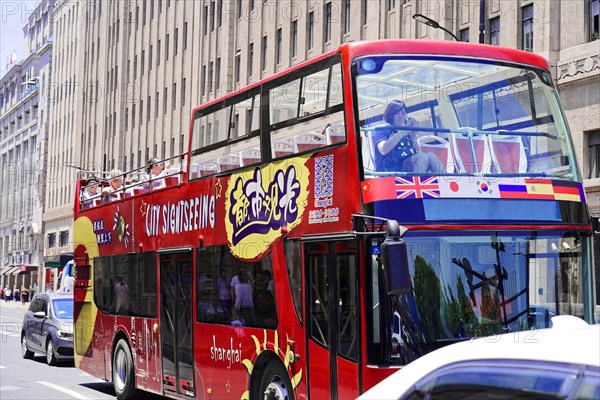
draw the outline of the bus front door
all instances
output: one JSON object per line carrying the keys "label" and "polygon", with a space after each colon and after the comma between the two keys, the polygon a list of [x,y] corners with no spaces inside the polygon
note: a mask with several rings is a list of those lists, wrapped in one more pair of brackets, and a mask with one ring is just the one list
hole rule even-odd
{"label": "bus front door", "polygon": [[192,251],[183,252],[166,252],[160,254],[160,334],[162,365],[162,380],[165,393],[172,393],[180,395],[194,397],[195,393],[194,384],[194,368],[192,298],[192,285],[193,281],[192,268]]}
{"label": "bus front door", "polygon": [[359,343],[357,316],[358,305],[357,266],[357,255],[356,242],[354,240],[322,243],[307,243],[304,248],[306,279],[307,322],[306,324],[308,345],[308,389],[310,398],[355,398],[359,393],[358,359]]}

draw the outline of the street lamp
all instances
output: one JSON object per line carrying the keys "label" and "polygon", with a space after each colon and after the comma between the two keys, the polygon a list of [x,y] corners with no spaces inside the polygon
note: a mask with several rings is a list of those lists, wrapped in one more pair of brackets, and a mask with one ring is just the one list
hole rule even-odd
{"label": "street lamp", "polygon": [[450,31],[443,27],[436,21],[422,14],[419,13],[415,14],[411,17],[417,21],[435,29],[440,29],[451,35],[456,41],[460,41],[460,39],[454,34]]}

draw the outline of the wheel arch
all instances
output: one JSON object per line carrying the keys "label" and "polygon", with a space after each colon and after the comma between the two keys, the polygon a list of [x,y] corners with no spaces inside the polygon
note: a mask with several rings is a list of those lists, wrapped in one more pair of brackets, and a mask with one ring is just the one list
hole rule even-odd
{"label": "wheel arch", "polygon": [[261,354],[255,360],[250,379],[250,389],[251,399],[257,399],[262,398],[260,395],[260,391],[261,381],[265,370],[267,366],[271,363],[279,363],[286,370],[288,374],[288,378],[291,380],[292,377],[289,374],[289,370],[279,355],[272,350],[266,350],[261,352]]}

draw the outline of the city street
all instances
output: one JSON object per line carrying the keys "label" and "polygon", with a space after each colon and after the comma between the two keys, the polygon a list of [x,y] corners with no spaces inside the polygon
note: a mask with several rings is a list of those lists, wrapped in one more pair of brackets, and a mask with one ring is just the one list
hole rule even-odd
{"label": "city street", "polygon": [[60,363],[52,368],[46,364],[44,355],[36,354],[33,360],[26,360],[21,357],[20,346],[20,333],[22,318],[29,304],[24,306],[19,303],[1,301],[0,308],[1,342],[0,347],[0,398],[13,400],[52,399],[60,400],[73,399],[85,400],[90,399],[115,399],[115,394],[111,382],[104,382],[74,367],[73,362]]}

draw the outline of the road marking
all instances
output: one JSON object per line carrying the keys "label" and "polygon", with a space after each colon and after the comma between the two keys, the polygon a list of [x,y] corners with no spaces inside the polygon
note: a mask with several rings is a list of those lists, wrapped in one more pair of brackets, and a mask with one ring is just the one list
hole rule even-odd
{"label": "road marking", "polygon": [[7,385],[2,385],[4,386],[0,386],[0,392],[7,391],[11,391],[25,389],[24,387],[20,387]]}
{"label": "road marking", "polygon": [[7,367],[0,365],[0,369],[4,369],[7,368]]}
{"label": "road marking", "polygon": [[79,393],[72,390],[67,389],[55,384],[43,381],[37,381],[37,383],[47,386],[64,393],[73,397],[77,399],[84,400],[92,400],[92,398],[83,395]]}

